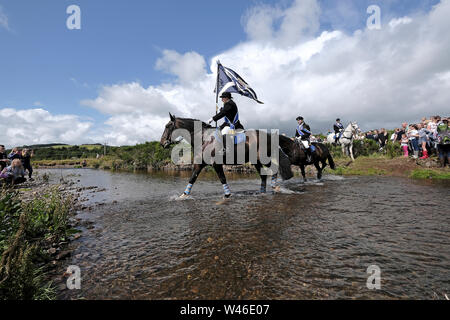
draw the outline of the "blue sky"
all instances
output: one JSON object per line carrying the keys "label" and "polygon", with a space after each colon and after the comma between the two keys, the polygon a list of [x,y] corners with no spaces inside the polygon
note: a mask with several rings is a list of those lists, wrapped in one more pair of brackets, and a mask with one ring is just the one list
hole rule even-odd
{"label": "blue sky", "polygon": [[[94,97],[100,85],[139,80],[142,84],[159,83],[169,77],[154,68],[157,58],[161,56],[161,50],[167,48],[182,52],[194,50],[207,56],[211,56],[234,45],[245,37],[240,22],[241,15],[251,3],[247,4],[243,1],[228,1],[226,6],[234,8],[228,11],[217,1],[204,0],[200,1],[143,1],[139,0],[125,1],[96,0],[82,1],[42,0],[38,1],[13,0],[0,2],[9,19],[10,31],[0,29],[0,89],[0,107],[28,108],[35,102],[41,102],[51,112],[68,112],[96,117],[96,112],[80,106],[79,102],[83,99]],[[80,6],[82,14],[82,30],[68,30],[66,26],[66,7],[71,4],[76,4]]]}
{"label": "blue sky", "polygon": [[[79,102],[86,99],[95,99],[103,86],[135,82],[139,82],[144,87],[173,81],[174,76],[155,69],[155,64],[165,48],[181,53],[195,51],[205,58],[207,64],[214,56],[248,40],[243,24],[243,18],[251,8],[265,4],[276,7],[287,8],[292,5],[292,1],[253,1],[231,0],[227,1],[203,0],[190,1],[94,0],[0,0],[1,13],[8,18],[8,27],[0,26],[0,108],[13,108],[19,110],[41,107],[53,114],[74,114],[101,124],[109,116]],[[364,27],[367,18],[366,9],[371,4],[378,4],[382,10],[382,20],[385,24],[392,18],[429,11],[438,0],[394,0],[390,1],[370,0],[339,1],[334,0],[321,0],[320,31],[339,29],[351,34],[354,30]],[[68,30],[66,26],[66,8],[73,4],[80,5],[82,14],[82,30]]]}

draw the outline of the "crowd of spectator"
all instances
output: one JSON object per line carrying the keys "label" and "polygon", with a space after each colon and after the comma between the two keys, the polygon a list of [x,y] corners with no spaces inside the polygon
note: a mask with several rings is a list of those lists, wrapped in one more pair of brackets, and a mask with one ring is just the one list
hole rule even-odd
{"label": "crowd of spectator", "polygon": [[385,148],[386,144],[389,140],[400,144],[405,157],[411,156],[416,159],[428,159],[432,153],[435,153],[442,157],[442,151],[440,145],[445,145],[450,143],[449,120],[448,118],[442,118],[439,116],[434,116],[429,119],[423,117],[420,123],[413,124],[403,123],[401,128],[396,128],[389,138],[388,132],[384,129],[370,131],[365,134],[365,138],[375,140],[380,146],[380,148]]}
{"label": "crowd of spectator", "polygon": [[7,156],[4,144],[0,146],[0,178],[3,183],[16,185],[27,181],[25,177],[27,170],[28,172],[28,178],[33,181],[32,175],[33,171],[31,164],[31,159],[34,155],[34,151],[29,149],[24,149],[14,148]]}

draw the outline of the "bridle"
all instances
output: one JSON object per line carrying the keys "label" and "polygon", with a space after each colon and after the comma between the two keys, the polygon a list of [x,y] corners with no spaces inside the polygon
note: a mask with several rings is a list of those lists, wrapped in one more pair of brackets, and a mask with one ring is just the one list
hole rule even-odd
{"label": "bridle", "polygon": [[354,139],[355,139],[355,135],[357,128],[355,128],[355,124],[353,123],[351,123],[351,128],[352,128],[351,132],[351,136],[350,137],[346,137],[345,134],[349,131],[345,130],[344,132],[341,138],[341,139],[344,138],[351,141]]}
{"label": "bridle", "polygon": [[170,129],[168,130],[167,131],[167,137],[163,137],[165,138],[165,142],[163,146],[165,148],[169,147],[170,145],[175,144],[172,141],[171,137],[172,133],[176,127],[174,122],[172,122],[166,126],[166,129]]}

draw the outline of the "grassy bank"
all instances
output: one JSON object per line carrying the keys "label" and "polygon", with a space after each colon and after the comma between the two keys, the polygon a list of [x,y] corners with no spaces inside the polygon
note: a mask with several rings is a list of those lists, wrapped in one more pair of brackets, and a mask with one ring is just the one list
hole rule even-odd
{"label": "grassy bank", "polygon": [[417,179],[427,179],[446,180],[450,180],[450,170],[444,171],[445,170],[429,169],[414,169],[410,175],[410,178]]}
{"label": "grassy bank", "polygon": [[[336,171],[326,170],[327,174],[348,175],[364,175],[368,176],[379,175],[409,177],[420,179],[448,179],[448,170],[429,167],[437,164],[431,160],[425,161],[418,161],[401,157],[400,145],[389,142],[383,151],[379,151],[379,146],[372,140],[356,141],[354,146],[355,162],[351,163],[349,157],[342,154],[341,147],[329,146],[331,153],[337,164]],[[173,165],[170,159],[171,149],[163,149],[157,141],[133,146],[111,148],[108,155],[100,158],[84,158],[62,160],[52,159],[34,161],[34,165],[45,167],[65,167],[80,168],[84,167],[108,170],[124,170],[128,171],[160,169],[181,170],[178,166]],[[253,169],[243,166],[232,170],[239,172],[249,172]],[[314,174],[315,169],[310,167],[308,170],[310,174]],[[190,166],[180,168],[189,170]]]}
{"label": "grassy bank", "polygon": [[372,155],[370,156],[364,156],[356,158],[355,162],[351,162],[348,158],[340,158],[336,159],[337,170],[333,171],[331,169],[327,168],[325,172],[329,174],[335,174],[345,176],[390,176],[420,179],[436,179],[443,180],[450,179],[450,168],[437,168],[437,161],[432,159],[424,161],[401,157],[391,158],[385,155]]}
{"label": "grassy bank", "polygon": [[71,235],[76,232],[69,224],[69,218],[74,200],[60,191],[57,186],[45,190],[40,194],[33,194],[32,200],[23,201],[18,191],[3,189],[0,193],[0,300],[47,300],[55,298],[55,291],[50,283],[46,279],[46,272],[48,268],[48,263],[52,260],[51,253],[56,253],[66,243]]}
{"label": "grassy bank", "polygon": [[108,148],[108,155],[97,158],[96,155],[89,157],[73,157],[69,159],[60,159],[57,157],[48,156],[50,157],[42,159],[39,157],[35,157],[32,163],[36,166],[50,167],[61,166],[80,168],[82,167],[97,168],[108,170],[126,170],[130,171],[137,170],[147,170],[152,168],[157,169],[171,164],[171,149],[165,149],[160,146],[159,142],[152,142],[134,146],[116,147],[112,147]]}

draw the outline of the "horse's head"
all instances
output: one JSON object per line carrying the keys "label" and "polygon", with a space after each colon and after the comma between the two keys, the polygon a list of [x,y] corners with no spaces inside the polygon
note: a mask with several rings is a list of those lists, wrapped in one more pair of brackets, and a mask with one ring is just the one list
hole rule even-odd
{"label": "horse's head", "polygon": [[160,142],[161,146],[166,149],[175,142],[172,141],[172,134],[173,132],[176,128],[176,117],[169,113],[170,117],[170,120],[165,127],[165,129]]}
{"label": "horse's head", "polygon": [[352,131],[354,135],[355,135],[361,132],[361,130],[356,122],[351,122]]}

